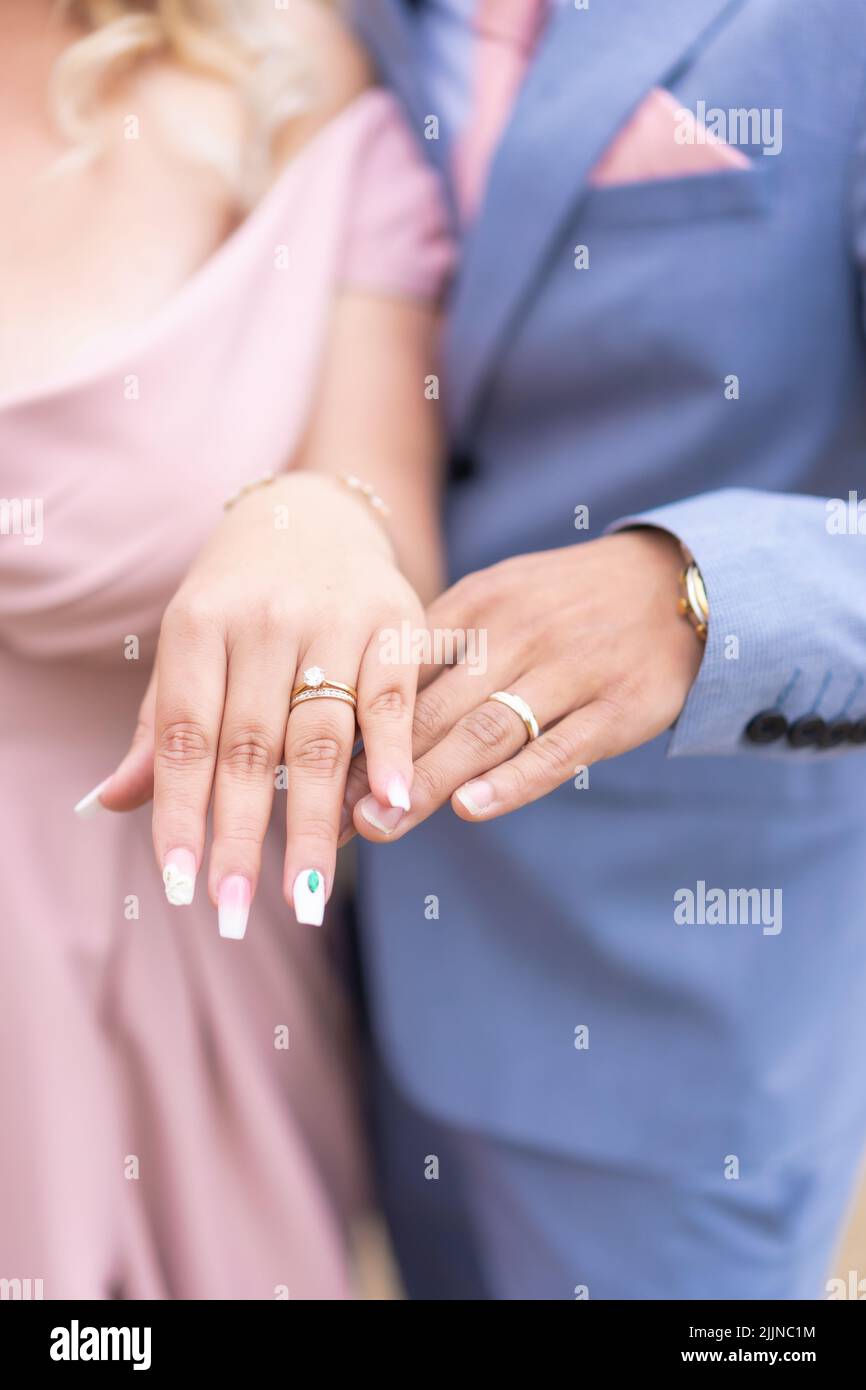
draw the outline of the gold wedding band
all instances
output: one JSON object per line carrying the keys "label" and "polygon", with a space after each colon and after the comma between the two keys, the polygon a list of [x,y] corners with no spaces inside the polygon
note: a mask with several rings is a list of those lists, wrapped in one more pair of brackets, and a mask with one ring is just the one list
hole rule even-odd
{"label": "gold wedding band", "polygon": [[303,682],[292,691],[290,701],[290,712],[298,704],[311,699],[330,698],[352,705],[353,709],[357,707],[357,692],[354,686],[327,679],[323,670],[317,666],[305,669]]}
{"label": "gold wedding band", "polygon": [[320,699],[334,699],[349,704],[355,711],[357,703],[355,696],[348,692],[338,688],[328,687],[323,687],[318,689],[303,689],[296,695],[292,697],[290,704],[290,713],[301,703],[309,700]]}
{"label": "gold wedding band", "polygon": [[501,703],[518,715],[526,729],[529,743],[538,737],[540,732],[538,722],[529,704],[518,695],[507,691],[497,691],[489,695],[488,699]]}

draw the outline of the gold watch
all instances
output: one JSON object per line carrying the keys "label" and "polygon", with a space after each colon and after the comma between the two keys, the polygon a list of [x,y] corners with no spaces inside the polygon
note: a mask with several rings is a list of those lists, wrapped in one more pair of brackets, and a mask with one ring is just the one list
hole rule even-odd
{"label": "gold watch", "polygon": [[699,568],[694,560],[690,560],[680,575],[681,596],[678,603],[679,612],[691,625],[701,640],[706,642],[709,617],[709,606],[704,582]]}

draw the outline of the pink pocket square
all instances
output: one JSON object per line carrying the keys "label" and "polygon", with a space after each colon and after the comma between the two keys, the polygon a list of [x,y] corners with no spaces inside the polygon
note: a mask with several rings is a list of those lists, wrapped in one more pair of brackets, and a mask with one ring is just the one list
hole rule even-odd
{"label": "pink pocket square", "polygon": [[666,90],[656,87],[647,96],[602,156],[590,175],[589,182],[596,187],[690,176],[730,169],[749,169],[752,163],[747,156],[727,144],[704,126]]}

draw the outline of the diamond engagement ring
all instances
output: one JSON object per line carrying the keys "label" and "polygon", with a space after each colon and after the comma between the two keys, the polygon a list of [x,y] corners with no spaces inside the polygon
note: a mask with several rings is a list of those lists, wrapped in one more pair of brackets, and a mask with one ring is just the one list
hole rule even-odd
{"label": "diamond engagement ring", "polygon": [[354,686],[327,679],[323,670],[319,667],[311,667],[304,670],[302,682],[292,691],[290,703],[290,712],[299,704],[311,699],[330,698],[349,704],[355,709],[357,704],[357,692]]}

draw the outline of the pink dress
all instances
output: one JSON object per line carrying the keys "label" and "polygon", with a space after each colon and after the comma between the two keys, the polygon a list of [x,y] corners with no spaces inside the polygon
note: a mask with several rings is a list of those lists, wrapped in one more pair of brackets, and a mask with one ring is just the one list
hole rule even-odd
{"label": "pink dress", "polygon": [[348,1014],[328,955],[333,932],[297,926],[281,895],[284,803],[278,791],[253,918],[243,944],[219,939],[215,912],[200,886],[192,908],[169,908],[151,849],[149,809],[80,822],[71,812],[78,797],[112,770],[128,743],[152,658],[161,614],[199,547],[221,518],[223,501],[246,481],[288,467],[306,422],[325,344],[330,304],[341,285],[423,299],[438,295],[449,256],[437,188],[389,96],[374,89],[356,99],[300,152],[245,221],[183,289],[139,328],[38,390],[0,401],[0,720],[3,908],[0,943],[0,1277],[41,1280],[45,1298],[334,1298],[348,1295],[343,1222],[363,1182]]}

